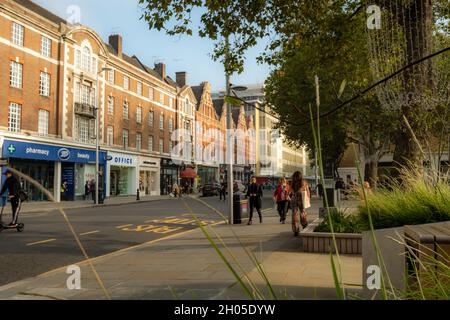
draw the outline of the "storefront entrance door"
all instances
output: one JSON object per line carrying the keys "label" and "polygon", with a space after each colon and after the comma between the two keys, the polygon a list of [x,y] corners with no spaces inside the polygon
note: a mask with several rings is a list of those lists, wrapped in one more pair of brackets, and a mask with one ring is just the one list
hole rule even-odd
{"label": "storefront entrance door", "polygon": [[111,171],[110,174],[110,196],[116,196],[118,191],[118,172],[116,171]]}

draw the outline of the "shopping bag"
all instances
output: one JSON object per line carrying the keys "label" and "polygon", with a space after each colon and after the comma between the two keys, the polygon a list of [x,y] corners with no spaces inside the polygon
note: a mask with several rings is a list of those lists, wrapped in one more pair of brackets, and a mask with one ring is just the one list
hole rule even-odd
{"label": "shopping bag", "polygon": [[309,195],[307,191],[302,191],[302,197],[303,205],[304,209],[307,209],[311,207],[311,204]]}

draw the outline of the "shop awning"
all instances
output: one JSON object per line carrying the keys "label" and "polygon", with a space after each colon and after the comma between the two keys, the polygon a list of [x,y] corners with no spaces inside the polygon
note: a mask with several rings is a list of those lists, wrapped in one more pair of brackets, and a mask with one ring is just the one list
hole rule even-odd
{"label": "shop awning", "polygon": [[185,170],[181,172],[180,176],[182,177],[180,178],[188,178],[192,179],[197,177],[197,175],[196,171],[192,168],[186,168]]}

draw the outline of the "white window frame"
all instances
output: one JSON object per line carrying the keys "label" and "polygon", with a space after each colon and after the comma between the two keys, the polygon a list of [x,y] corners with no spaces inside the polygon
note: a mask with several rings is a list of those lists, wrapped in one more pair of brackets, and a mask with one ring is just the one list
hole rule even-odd
{"label": "white window frame", "polygon": [[165,139],[161,138],[159,140],[159,151],[161,154],[164,153],[164,140]]}
{"label": "white window frame", "polygon": [[78,125],[79,137],[79,141],[83,142],[88,143],[90,139],[90,123],[89,119],[82,117],[78,117]]}
{"label": "white window frame", "polygon": [[81,69],[88,72],[91,72],[92,65],[91,54],[92,54],[90,49],[86,46],[82,48],[81,53]]}
{"label": "white window frame", "polygon": [[25,30],[24,26],[19,24],[15,22],[13,22],[12,25],[11,36],[11,40],[13,44],[24,47],[24,30]]}
{"label": "white window frame", "polygon": [[154,118],[155,112],[152,110],[149,111],[148,120],[148,125],[150,128],[154,128]]}
{"label": "white window frame", "polygon": [[114,115],[115,102],[115,98],[112,96],[108,96],[108,114],[110,115]]}
{"label": "white window frame", "polygon": [[49,111],[47,110],[41,109],[39,110],[38,119],[38,134],[41,136],[48,136],[49,128]]}
{"label": "white window frame", "polygon": [[164,130],[165,118],[164,113],[161,113],[160,116],[159,128],[160,130]]}
{"label": "white window frame", "polygon": [[113,69],[109,69],[108,72],[108,81],[109,83],[114,85],[115,83],[115,70]]}
{"label": "white window frame", "polygon": [[123,87],[125,90],[129,90],[130,80],[128,76],[124,75],[123,78]]}
{"label": "white window frame", "polygon": [[18,104],[19,103],[10,102],[9,106],[8,115],[8,131],[13,132],[20,132],[21,130],[21,113],[22,105]]}
{"label": "white window frame", "polygon": [[169,119],[169,132],[172,133],[174,128],[174,124],[173,119],[171,116]]}
{"label": "white window frame", "polygon": [[164,94],[161,90],[160,93],[160,101],[159,101],[161,105],[164,105]]}
{"label": "white window frame", "polygon": [[153,87],[149,87],[149,99],[150,101],[154,101],[154,89]]}
{"label": "white window frame", "polygon": [[141,81],[140,83],[138,80],[137,85],[137,94],[140,96],[142,96],[143,89],[143,85]]}
{"label": "white window frame", "polygon": [[114,144],[114,127],[112,126],[108,126],[107,129],[107,141],[106,141],[108,146],[113,146]]}
{"label": "white window frame", "polygon": [[41,54],[45,57],[51,58],[52,43],[52,40],[49,38],[45,36],[42,36],[41,39]]}
{"label": "white window frame", "polygon": [[23,75],[23,65],[20,63],[15,61],[11,61],[10,64],[10,86],[14,88],[21,89],[22,89]]}
{"label": "white window frame", "polygon": [[127,149],[129,146],[129,131],[127,129],[123,129],[122,138],[122,143],[124,148]]}
{"label": "white window frame", "polygon": [[140,133],[136,133],[136,149],[137,151],[141,151],[142,149],[142,134]]}
{"label": "white window frame", "polygon": [[142,124],[142,107],[137,106],[139,107],[136,108],[136,123],[138,124]]}
{"label": "white window frame", "polygon": [[148,151],[150,152],[154,152],[154,136],[150,135],[148,138]]}
{"label": "white window frame", "polygon": [[40,74],[40,78],[39,93],[41,96],[49,97],[50,95],[50,91],[51,77],[49,73],[43,72],[41,70]]}
{"label": "white window frame", "polygon": [[126,101],[124,101],[123,106],[123,119],[125,120],[129,120],[129,103]]}

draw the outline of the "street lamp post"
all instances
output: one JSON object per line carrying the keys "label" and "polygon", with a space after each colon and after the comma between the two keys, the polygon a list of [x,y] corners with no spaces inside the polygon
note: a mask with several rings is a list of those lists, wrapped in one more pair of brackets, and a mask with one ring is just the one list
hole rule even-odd
{"label": "street lamp post", "polygon": [[101,69],[101,70],[97,72],[96,81],[96,90],[97,90],[96,94],[95,121],[96,143],[96,156],[95,167],[96,165],[95,174],[96,175],[95,182],[95,204],[98,205],[99,203],[99,135],[99,96],[100,92],[99,87],[99,75],[105,71],[108,71],[113,69],[109,68],[106,67]]}

